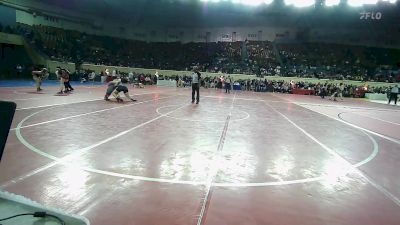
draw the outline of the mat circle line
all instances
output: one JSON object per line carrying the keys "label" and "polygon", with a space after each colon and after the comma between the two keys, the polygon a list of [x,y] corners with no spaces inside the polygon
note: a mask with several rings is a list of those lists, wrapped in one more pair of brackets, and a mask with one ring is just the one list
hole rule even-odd
{"label": "mat circle line", "polygon": [[[88,172],[110,176],[136,180],[153,182],[164,183],[180,184],[195,185],[205,185],[207,181],[189,181],[173,179],[159,178],[140,176],[125,174],[118,173],[86,167],[76,166],[81,169]],[[283,181],[257,182],[251,182],[247,183],[243,182],[239,183],[231,183],[217,182],[213,183],[213,186],[226,187],[253,187],[272,186],[276,186],[305,183],[318,181],[323,180],[329,178],[329,175],[322,175],[324,176]],[[21,128],[23,125],[23,123],[32,117],[44,111],[52,109],[57,107],[53,107],[51,108],[47,108],[31,114],[24,118],[17,126],[15,131],[18,139],[22,144],[30,150],[42,156],[59,163],[65,165],[69,165],[67,161],[64,162],[62,159],[45,152],[42,150],[37,148],[31,144],[22,136],[21,132]],[[362,131],[371,141],[373,144],[374,148],[371,154],[367,158],[363,160],[358,163],[351,165],[354,167],[359,167],[371,161],[378,154],[379,150],[378,144],[375,139],[366,132]],[[80,149],[76,150],[79,151]]]}

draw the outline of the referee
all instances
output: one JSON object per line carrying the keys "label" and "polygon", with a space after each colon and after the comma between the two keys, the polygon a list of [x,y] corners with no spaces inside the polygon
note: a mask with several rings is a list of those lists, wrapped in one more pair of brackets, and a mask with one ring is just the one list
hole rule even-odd
{"label": "referee", "polygon": [[200,72],[197,71],[197,70],[194,70],[193,74],[192,72],[192,105],[195,101],[195,92],[197,92],[196,99],[196,104],[199,104],[200,96],[199,92],[199,88],[201,76]]}
{"label": "referee", "polygon": [[399,88],[397,84],[391,89],[388,103],[389,105],[393,99],[396,106],[397,104],[397,100],[399,92]]}

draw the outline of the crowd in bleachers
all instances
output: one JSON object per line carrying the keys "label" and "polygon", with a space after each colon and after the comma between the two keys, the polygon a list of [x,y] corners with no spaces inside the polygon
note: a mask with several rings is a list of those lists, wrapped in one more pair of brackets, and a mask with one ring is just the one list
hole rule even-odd
{"label": "crowd in bleachers", "polygon": [[178,42],[158,43],[152,43],[111,37],[90,35],[76,31],[66,30],[59,28],[37,25],[31,26],[20,24],[15,28],[0,26],[1,30],[10,33],[15,33],[24,35],[28,41],[40,51],[51,59],[79,63],[89,63],[101,65],[146,68],[154,68],[168,70],[190,70],[194,67],[203,72],[215,72],[243,74],[272,75],[358,80],[367,81],[400,82],[399,68],[395,65],[400,62],[400,50],[374,48],[333,44],[276,44],[274,50],[274,43],[267,41],[222,42],[214,43],[182,43]]}
{"label": "crowd in bleachers", "polygon": [[[323,89],[326,96],[329,96],[339,89],[340,85],[339,83],[333,84],[335,83],[323,82],[317,83],[300,81],[294,82],[296,81],[273,80],[265,79],[237,79],[239,80],[232,79],[233,83],[232,89],[239,88],[236,90],[260,92],[275,92],[293,94],[294,89],[309,90],[312,95],[320,95]],[[342,83],[342,93],[344,97],[364,97],[366,93],[376,93],[387,94],[391,87],[385,87],[381,86],[377,87],[372,87],[367,84],[351,85]],[[157,78],[153,75],[149,74],[139,74],[133,73],[133,80],[139,81],[145,84],[156,84],[157,80],[174,80],[177,87],[186,87],[191,86],[191,77],[186,75],[184,76],[161,76]],[[204,77],[201,81],[201,86],[205,88],[211,88],[222,89],[225,87],[224,82],[228,75],[224,74],[220,76]],[[144,82],[144,78],[148,78],[152,82]]]}
{"label": "crowd in bleachers", "polygon": [[[244,90],[253,90],[259,92],[272,92],[287,93],[291,94],[296,89],[309,90],[311,95],[320,95],[323,89],[325,95],[331,95],[340,88],[340,84],[328,83],[316,83],[300,81],[296,82],[292,81],[276,80],[259,80],[253,79],[255,80],[242,80],[238,81],[238,82]],[[356,85],[342,84],[342,91],[344,97],[364,97],[364,94],[369,92],[374,93],[387,93],[388,88],[380,87],[372,87],[361,85]]]}
{"label": "crowd in bleachers", "polygon": [[311,44],[287,44],[279,46],[280,51],[280,55],[285,66],[288,74],[303,77],[311,77],[354,80],[371,81],[391,82],[400,81],[399,68],[395,64],[400,62],[400,50],[395,50],[356,46],[345,46],[337,44]]}
{"label": "crowd in bleachers", "polygon": [[247,51],[248,55],[248,59],[249,63],[246,65],[251,68],[251,72],[258,72],[259,75],[276,75],[276,69],[279,64],[275,55],[273,51],[273,47],[271,42],[263,41],[254,41],[252,42],[246,42]]}
{"label": "crowd in bleachers", "polygon": [[[232,77],[233,84],[232,89],[236,87],[240,90],[244,91],[265,92],[272,92],[292,94],[294,89],[307,90],[311,91],[311,95],[320,95],[323,89],[326,96],[330,96],[338,89],[340,85],[339,83],[323,82],[316,83],[312,82],[298,81],[272,80],[266,79],[235,79]],[[156,85],[158,80],[168,80],[175,81],[177,87],[191,87],[191,76],[187,75],[182,76],[176,75],[160,75],[130,72],[128,73],[113,70],[115,71],[110,71],[110,77],[115,76],[128,78],[131,83],[135,84],[152,85]],[[358,85],[343,84],[342,85],[342,93],[344,97],[364,97],[365,93],[377,93],[386,94],[390,91],[391,87],[377,86],[370,86],[365,83],[361,83]],[[222,74],[219,76],[206,76],[201,79],[201,87],[208,88],[223,89],[225,86],[224,82],[228,75],[229,74]],[[72,74],[71,80],[81,80],[89,81],[93,71],[83,71]],[[105,75],[102,71],[101,75]]]}

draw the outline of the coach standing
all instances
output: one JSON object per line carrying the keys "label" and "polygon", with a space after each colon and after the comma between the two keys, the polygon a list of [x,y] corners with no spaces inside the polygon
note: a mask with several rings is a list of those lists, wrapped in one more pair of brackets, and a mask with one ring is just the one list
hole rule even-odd
{"label": "coach standing", "polygon": [[195,101],[195,92],[197,92],[196,98],[196,104],[199,104],[199,100],[200,96],[199,92],[201,75],[197,70],[193,70],[195,71],[192,74],[192,103],[194,103]]}
{"label": "coach standing", "polygon": [[230,93],[232,82],[232,80],[229,74],[228,76],[225,80],[225,93]]}

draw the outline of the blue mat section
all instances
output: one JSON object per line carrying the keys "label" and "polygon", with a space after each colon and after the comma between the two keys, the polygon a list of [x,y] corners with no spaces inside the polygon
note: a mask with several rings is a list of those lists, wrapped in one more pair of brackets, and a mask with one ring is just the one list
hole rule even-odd
{"label": "blue mat section", "polygon": [[[0,80],[0,87],[35,87],[35,82],[32,80]],[[70,82],[73,87],[76,86],[81,86],[100,85],[104,85],[103,83],[99,82],[91,82],[81,83],[78,81],[72,81]],[[43,88],[44,87],[49,86],[59,86],[59,81],[53,80],[47,80],[42,83]]]}

